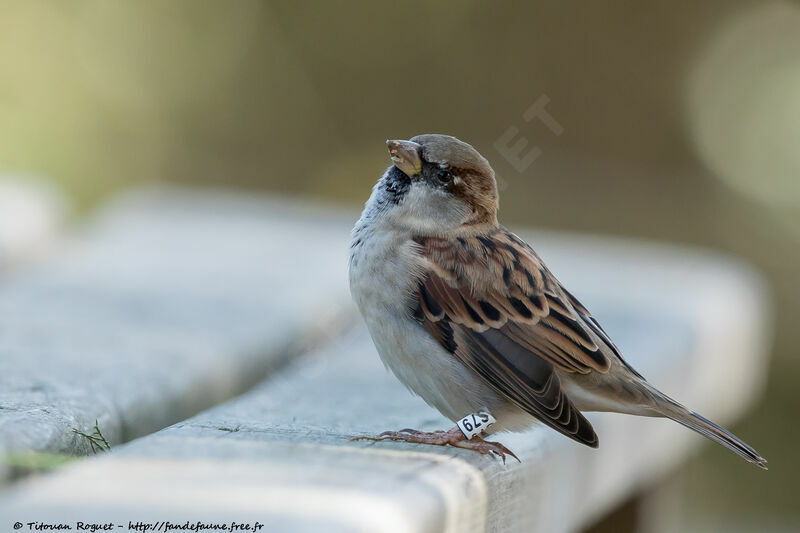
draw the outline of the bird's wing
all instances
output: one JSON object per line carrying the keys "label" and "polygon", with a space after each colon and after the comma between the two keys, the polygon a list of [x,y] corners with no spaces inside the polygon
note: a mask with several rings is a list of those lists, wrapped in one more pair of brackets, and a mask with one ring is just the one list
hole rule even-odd
{"label": "bird's wing", "polygon": [[436,237],[416,238],[427,269],[419,282],[416,317],[427,331],[446,349],[484,378],[492,387],[539,420],[579,442],[597,447],[597,437],[590,424],[572,404],[562,389],[557,372],[587,374],[591,372],[606,373],[610,367],[610,358],[621,358],[616,348],[585,307],[566,291],[527,244],[502,227],[488,235],[449,239]]}

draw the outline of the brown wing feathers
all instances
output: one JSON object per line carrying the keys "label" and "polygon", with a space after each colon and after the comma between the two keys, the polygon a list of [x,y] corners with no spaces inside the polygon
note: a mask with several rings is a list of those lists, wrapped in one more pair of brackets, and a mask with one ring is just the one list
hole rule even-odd
{"label": "brown wing feathers", "polygon": [[429,271],[419,285],[419,302],[426,319],[436,321],[444,318],[479,332],[492,328],[500,329],[543,357],[564,371],[586,373],[593,371],[607,372],[610,363],[598,342],[613,348],[608,338],[580,303],[562,287],[528,246],[504,229],[499,229],[489,237],[462,238],[454,240],[429,237],[418,239],[422,254],[429,262]]}
{"label": "brown wing feathers", "polygon": [[585,323],[592,318],[584,307],[560,286],[532,250],[514,235],[501,228],[489,236],[453,239],[417,238],[421,253],[429,262],[429,271],[419,284],[417,317],[428,332],[446,349],[472,368],[497,390],[522,408],[553,428],[578,441],[591,446],[597,446],[597,438],[589,423],[563,393],[555,367],[564,372],[584,373],[608,371],[609,362],[598,343],[606,343],[607,337]]}

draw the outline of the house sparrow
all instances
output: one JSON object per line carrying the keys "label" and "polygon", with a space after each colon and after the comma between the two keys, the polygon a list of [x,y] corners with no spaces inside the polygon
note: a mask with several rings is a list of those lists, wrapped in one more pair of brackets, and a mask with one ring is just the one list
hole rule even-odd
{"label": "house sparrow", "polygon": [[[598,438],[582,411],[609,411],[671,419],[723,445],[758,467],[766,468],[766,461],[755,450],[723,428],[685,408],[653,387],[623,359],[618,349],[589,311],[558,281],[530,246],[497,222],[498,195],[493,168],[472,146],[448,135],[428,134],[405,140],[386,141],[393,163],[378,181],[352,234],[349,275],[351,292],[383,362],[411,390],[454,422],[471,413],[489,411],[497,420],[491,431],[522,431],[538,421],[587,446],[598,447]],[[391,440],[452,446],[517,458],[501,443],[487,441],[478,435],[468,438],[457,425],[451,430],[428,433],[407,429],[354,439]]]}

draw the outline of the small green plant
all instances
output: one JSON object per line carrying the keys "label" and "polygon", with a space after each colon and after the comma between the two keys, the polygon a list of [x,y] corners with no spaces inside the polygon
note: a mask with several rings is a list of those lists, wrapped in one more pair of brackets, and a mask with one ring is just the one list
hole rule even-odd
{"label": "small green plant", "polygon": [[97,418],[94,425],[94,430],[92,434],[88,434],[74,428],[71,430],[76,434],[88,440],[91,446],[92,452],[96,454],[98,450],[102,452],[110,450],[111,448],[109,443],[103,435],[99,428]]}

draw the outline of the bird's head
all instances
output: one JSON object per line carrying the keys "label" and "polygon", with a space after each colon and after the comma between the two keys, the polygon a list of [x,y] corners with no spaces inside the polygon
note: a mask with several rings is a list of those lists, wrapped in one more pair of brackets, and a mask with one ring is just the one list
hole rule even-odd
{"label": "bird's head", "polygon": [[452,136],[437,134],[417,135],[409,140],[388,140],[387,144],[393,166],[388,169],[377,187],[389,200],[393,217],[400,223],[426,233],[438,233],[462,227],[478,227],[497,224],[498,196],[494,172],[486,159],[470,145]]}

